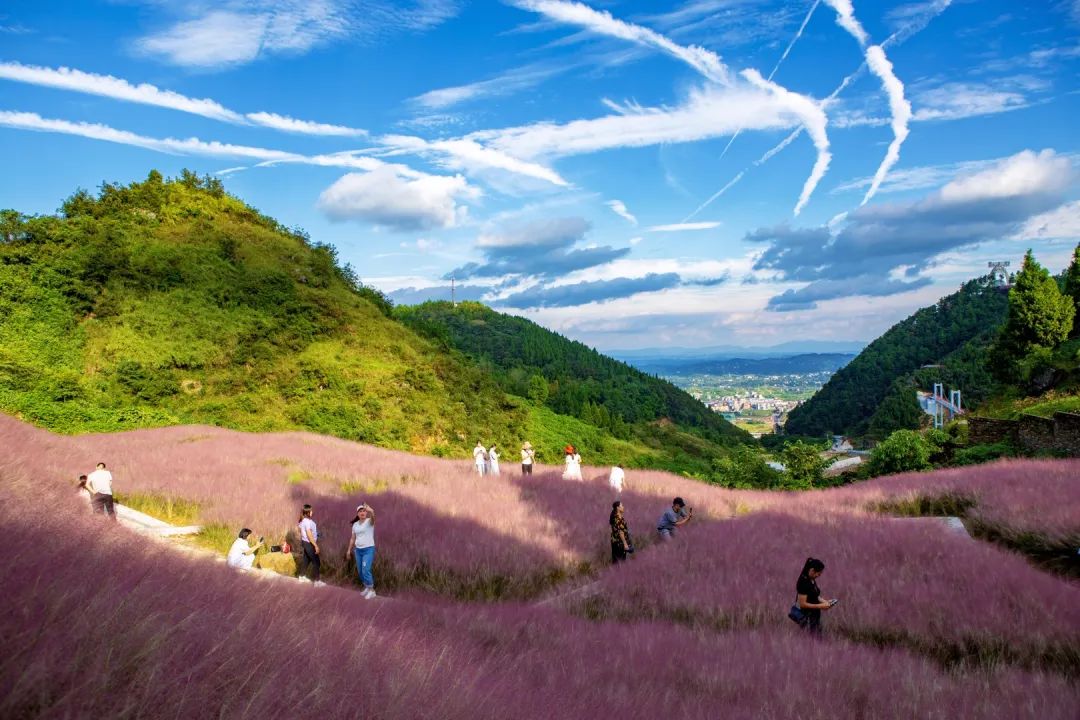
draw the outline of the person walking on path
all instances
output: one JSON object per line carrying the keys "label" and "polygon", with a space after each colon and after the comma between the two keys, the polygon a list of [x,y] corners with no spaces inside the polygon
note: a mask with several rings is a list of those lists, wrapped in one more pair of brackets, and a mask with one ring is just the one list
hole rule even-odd
{"label": "person walking on path", "polygon": [[264,543],[261,536],[255,546],[251,546],[248,539],[253,532],[249,529],[244,527],[239,533],[237,538],[231,547],[227,555],[226,561],[228,566],[245,571],[252,569],[255,559],[255,553]]}
{"label": "person walking on path", "polygon": [[798,624],[809,633],[814,636],[820,636],[822,631],[821,624],[821,612],[830,610],[839,600],[822,598],[816,581],[823,571],[825,566],[822,560],[810,557],[805,562],[796,585],[797,597],[796,605],[803,615],[803,621]]}
{"label": "person walking on path", "polygon": [[499,455],[497,449],[497,445],[493,444],[489,449],[487,454],[488,456],[488,474],[495,476],[500,476]]}
{"label": "person walking on path", "polygon": [[616,465],[611,468],[609,479],[609,483],[616,494],[621,494],[625,479],[625,472],[621,465]]}
{"label": "person walking on path", "polygon": [[480,476],[484,476],[486,471],[487,459],[487,453],[482,442],[479,439],[473,451],[474,463],[477,471]]}
{"label": "person walking on path", "polygon": [[97,514],[105,514],[111,516],[113,520],[117,520],[115,509],[112,484],[113,476],[106,468],[105,463],[98,462],[95,470],[87,478],[87,487],[91,494],[93,511]]}
{"label": "person walking on path", "polygon": [[581,456],[577,453],[576,448],[572,445],[568,445],[565,449],[566,456],[565,459],[565,467],[563,475],[563,479],[580,481],[582,480],[581,465]]}
{"label": "person walking on path", "polygon": [[657,525],[657,529],[661,539],[666,540],[671,539],[675,534],[677,528],[689,522],[692,517],[692,508],[687,511],[684,500],[680,497],[675,497],[672,502],[672,507],[665,511],[659,520]]}
{"label": "person walking on path", "polygon": [[611,542],[612,564],[627,560],[627,554],[634,551],[629,531],[624,515],[624,508],[621,501],[614,501],[609,520],[611,531]]}
{"label": "person walking on path", "polygon": [[357,570],[360,580],[364,587],[362,595],[366,599],[372,599],[376,597],[372,568],[375,555],[375,543],[374,534],[375,514],[373,508],[362,502],[356,509],[356,515],[352,522],[349,546],[346,552],[346,560],[350,555],[354,556]]}
{"label": "person walking on path", "polygon": [[[320,581],[321,565],[321,560],[318,542],[318,532],[316,523],[312,518],[313,510],[311,504],[304,504],[298,525],[298,534],[301,540],[302,554],[298,577],[302,581],[312,580],[316,586],[325,585]],[[308,568],[313,568],[312,575],[308,577]]]}
{"label": "person walking on path", "polygon": [[522,446],[521,453],[521,461],[522,475],[532,475],[533,466],[535,457],[534,451],[530,442],[526,441]]}

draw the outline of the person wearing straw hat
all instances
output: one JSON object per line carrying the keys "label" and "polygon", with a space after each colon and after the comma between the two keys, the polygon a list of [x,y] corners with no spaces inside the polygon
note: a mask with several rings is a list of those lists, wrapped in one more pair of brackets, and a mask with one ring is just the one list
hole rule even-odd
{"label": "person wearing straw hat", "polygon": [[526,441],[522,446],[521,451],[521,461],[522,475],[531,475],[532,473],[535,454],[530,442]]}
{"label": "person wearing straw hat", "polygon": [[355,559],[357,571],[364,590],[362,594],[365,599],[372,599],[376,597],[372,568],[375,555],[375,547],[374,530],[375,514],[372,508],[364,502],[356,507],[356,515],[352,521],[349,546],[346,552],[346,561],[351,554]]}

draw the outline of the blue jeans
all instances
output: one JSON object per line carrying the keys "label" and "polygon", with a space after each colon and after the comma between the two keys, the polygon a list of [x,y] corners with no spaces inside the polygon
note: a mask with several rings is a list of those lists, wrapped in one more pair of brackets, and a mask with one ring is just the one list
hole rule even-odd
{"label": "blue jeans", "polygon": [[356,564],[360,579],[365,588],[374,588],[374,583],[372,569],[375,553],[375,546],[364,548],[354,548],[354,553]]}

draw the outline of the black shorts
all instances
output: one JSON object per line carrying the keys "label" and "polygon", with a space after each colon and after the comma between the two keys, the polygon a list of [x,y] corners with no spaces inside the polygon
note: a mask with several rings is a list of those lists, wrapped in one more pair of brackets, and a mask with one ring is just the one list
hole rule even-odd
{"label": "black shorts", "polygon": [[92,497],[92,504],[93,512],[97,514],[103,514],[115,516],[114,497],[110,494],[94,493]]}
{"label": "black shorts", "polygon": [[533,466],[530,462],[529,464],[522,464],[522,475],[531,475]]}

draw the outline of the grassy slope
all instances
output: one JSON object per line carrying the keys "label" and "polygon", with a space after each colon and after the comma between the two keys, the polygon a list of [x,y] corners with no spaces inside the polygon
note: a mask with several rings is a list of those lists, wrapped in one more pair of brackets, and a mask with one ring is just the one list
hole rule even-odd
{"label": "grassy slope", "polygon": [[193,422],[256,430],[302,428],[390,447],[442,454],[464,454],[478,435],[510,443],[522,436],[528,411],[507,396],[478,369],[453,357],[386,316],[373,293],[355,285],[336,265],[332,250],[312,245],[301,233],[286,230],[234,198],[195,182],[163,182],[153,179],[130,187],[105,186],[99,199],[79,194],[65,205],[66,216],[25,218],[6,211],[2,218],[5,242],[0,242],[0,409],[61,432],[102,431]]}
{"label": "grassy slope", "polygon": [[[545,407],[531,412],[530,433],[556,440],[546,429],[556,411],[561,426],[573,433],[554,446],[559,447],[569,439],[589,453],[588,462],[610,462],[618,460],[629,465],[657,467],[704,476],[710,474],[712,458],[723,456],[732,445],[753,442],[749,435],[735,427],[674,386],[545,329],[525,319],[498,313],[478,303],[466,302],[455,307],[448,303],[429,302],[418,306],[396,308],[395,315],[412,328],[487,367],[506,391],[520,397],[530,396],[530,380],[542,378],[550,390]],[[590,412],[602,407],[606,422],[592,421]],[[557,462],[555,456],[542,458]]]}

